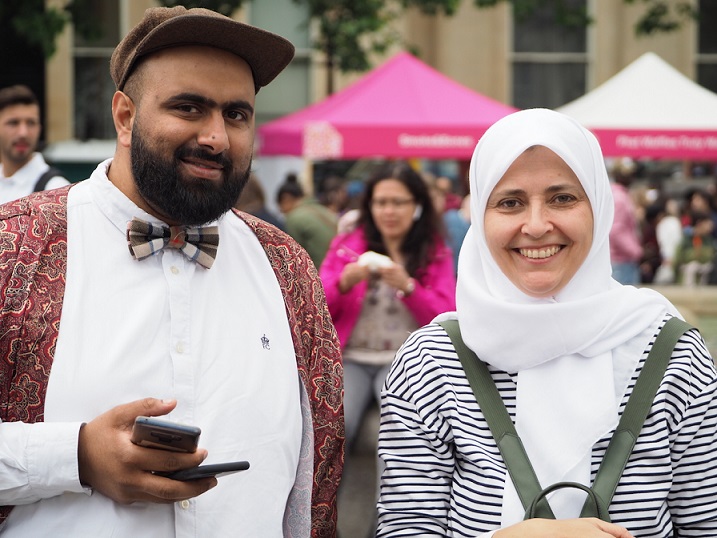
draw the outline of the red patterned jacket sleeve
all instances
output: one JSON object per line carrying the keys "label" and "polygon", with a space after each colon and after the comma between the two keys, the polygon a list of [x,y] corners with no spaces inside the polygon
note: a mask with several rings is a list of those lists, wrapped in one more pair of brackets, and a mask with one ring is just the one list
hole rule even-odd
{"label": "red patterned jacket sleeve", "polygon": [[327,307],[324,290],[314,265],[307,253],[289,236],[261,220],[244,213],[237,213],[255,233],[267,254],[283,293],[292,334],[300,376],[310,398],[314,436],[314,478],[312,496],[312,537],[333,538],[336,534],[336,499],[343,466],[344,453],[343,390],[343,374],[339,342]]}
{"label": "red patterned jacket sleeve", "polygon": [[[44,417],[45,392],[56,345],[65,286],[66,252],[66,204],[68,187],[43,192],[0,206],[0,335],[0,420],[5,421],[42,422]],[[12,507],[0,507],[0,524],[6,519]]]}

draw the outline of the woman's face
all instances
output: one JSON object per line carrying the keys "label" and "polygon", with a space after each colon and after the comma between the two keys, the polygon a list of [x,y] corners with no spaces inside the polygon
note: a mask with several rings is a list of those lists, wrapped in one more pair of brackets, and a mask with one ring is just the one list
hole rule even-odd
{"label": "woman's face", "polygon": [[554,296],[571,280],[589,254],[593,238],[593,215],[589,200],[577,177],[567,164],[551,150],[540,145],[526,151],[513,162],[491,193],[486,208],[484,222],[486,241],[493,257],[501,270],[514,285],[530,297],[543,298]]}
{"label": "woman's face", "polygon": [[417,204],[408,188],[401,181],[394,179],[386,179],[378,182],[374,187],[371,200],[371,213],[377,228],[385,240],[402,240],[409,232],[413,224],[413,217]]}

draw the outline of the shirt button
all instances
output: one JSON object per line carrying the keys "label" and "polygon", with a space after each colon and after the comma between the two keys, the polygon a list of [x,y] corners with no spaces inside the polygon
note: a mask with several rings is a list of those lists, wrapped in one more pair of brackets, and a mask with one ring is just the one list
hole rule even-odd
{"label": "shirt button", "polygon": [[172,273],[176,275],[179,274],[179,270],[176,266],[172,266],[170,270],[171,270]]}
{"label": "shirt button", "polygon": [[178,353],[184,353],[184,346],[182,342],[178,342],[180,343],[177,343],[175,348]]}
{"label": "shirt button", "polygon": [[190,501],[188,500],[184,500],[180,502],[180,507],[184,510],[185,510],[189,509],[190,505]]}

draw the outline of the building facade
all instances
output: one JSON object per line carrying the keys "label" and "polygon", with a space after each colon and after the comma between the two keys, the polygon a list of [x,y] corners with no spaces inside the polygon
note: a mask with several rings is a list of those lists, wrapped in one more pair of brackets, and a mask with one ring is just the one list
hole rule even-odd
{"label": "building facade", "polygon": [[[556,108],[595,88],[648,50],[656,53],[688,77],[717,93],[717,33],[705,31],[717,24],[717,3],[712,0],[693,0],[703,16],[700,22],[690,22],[672,33],[637,37],[634,24],[645,9],[642,3],[627,4],[624,0],[570,0],[575,6],[585,6],[593,21],[591,25],[571,28],[556,24],[551,10],[540,10],[527,19],[517,18],[509,2],[501,2],[496,7],[477,9],[470,0],[463,0],[455,16],[426,16],[412,9],[395,26],[406,43],[417,50],[421,59],[454,80],[493,99],[521,108],[538,106]],[[91,42],[83,41],[69,24],[59,39],[57,51],[46,65],[45,135],[50,159],[71,167],[80,164],[75,172],[80,178],[86,171],[82,165],[83,159],[92,165],[113,151],[114,130],[110,113],[110,103],[114,87],[108,73],[109,57],[122,36],[140,19],[146,8],[158,5],[154,0],[98,0],[92,3],[93,15],[102,29],[101,38]],[[306,7],[291,0],[252,0],[236,13],[237,18],[286,36],[297,46],[296,59],[274,82],[257,95],[257,125],[281,116],[325,98],[326,70],[321,54],[310,49],[312,25],[307,21]],[[337,75],[337,89],[353,83],[361,74]],[[374,57],[376,66],[392,54],[394,49],[384,57]],[[47,0],[48,5],[60,3],[64,0]]]}

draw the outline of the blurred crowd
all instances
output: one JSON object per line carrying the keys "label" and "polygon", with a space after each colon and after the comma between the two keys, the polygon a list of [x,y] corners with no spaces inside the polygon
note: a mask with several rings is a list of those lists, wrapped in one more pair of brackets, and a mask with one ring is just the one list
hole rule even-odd
{"label": "blurred crowd", "polygon": [[[690,286],[717,284],[717,274],[715,261],[717,232],[717,185],[714,180],[695,182],[688,180],[680,182],[679,188],[666,189],[665,182],[646,183],[637,176],[637,166],[631,159],[618,159],[612,168],[613,190],[622,189],[628,198],[629,205],[619,206],[620,194],[616,193],[616,214],[611,243],[613,250],[613,274],[623,284],[683,285]],[[628,271],[620,271],[620,264],[633,264],[635,271],[632,277]],[[633,236],[636,247],[631,253],[628,246]],[[631,230],[625,223],[631,221],[635,224]],[[631,218],[625,216],[625,212],[632,212]],[[619,246],[625,247],[619,252],[614,251]]]}

